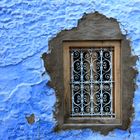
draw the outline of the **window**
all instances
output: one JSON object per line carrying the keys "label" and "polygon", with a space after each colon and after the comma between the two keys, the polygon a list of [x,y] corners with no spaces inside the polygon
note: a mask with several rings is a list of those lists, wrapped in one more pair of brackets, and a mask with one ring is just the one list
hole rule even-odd
{"label": "window", "polygon": [[68,41],[63,43],[64,77],[64,113],[65,111],[64,120],[64,125],[70,125],[75,127],[75,121],[77,122],[76,125],[89,125],[89,126],[93,125],[110,124],[117,125],[121,124],[121,118],[120,114],[121,110],[120,82],[120,42],[118,41],[72,41]]}
{"label": "window", "polygon": [[95,131],[99,131],[103,134],[106,134],[110,131],[116,128],[126,130],[130,125],[134,111],[133,106],[132,107],[135,88],[135,80],[137,72],[133,67],[136,63],[137,57],[132,55],[131,52],[130,42],[126,38],[126,36],[122,34],[120,29],[119,24],[115,19],[107,17],[97,12],[89,14],[85,14],[78,22],[78,26],[69,30],[65,30],[60,32],[54,38],[49,41],[49,53],[44,53],[42,56],[46,70],[50,74],[51,81],[47,83],[50,86],[55,90],[56,97],[56,101],[54,115],[57,121],[55,131],[58,131],[68,129],[76,129],[89,128]]}

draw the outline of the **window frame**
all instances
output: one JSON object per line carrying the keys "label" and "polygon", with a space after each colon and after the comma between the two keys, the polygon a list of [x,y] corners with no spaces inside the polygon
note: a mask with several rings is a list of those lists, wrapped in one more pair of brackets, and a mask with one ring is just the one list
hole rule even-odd
{"label": "window frame", "polygon": [[[82,127],[90,127],[100,125],[120,125],[122,124],[121,119],[121,115],[122,109],[121,104],[121,81],[120,77],[121,73],[121,62],[120,64],[121,56],[120,48],[121,46],[121,42],[118,40],[101,40],[99,41],[63,41],[63,70],[64,88],[63,98],[62,101],[63,101],[61,109],[64,110],[61,112],[65,113],[61,116],[63,117],[62,126],[63,128],[67,127],[74,128],[79,126]],[[74,48],[75,47],[81,48],[92,47],[113,47],[114,49],[114,58],[113,62],[114,72],[114,79],[115,83],[114,87],[115,101],[115,114],[116,114],[115,118],[104,118],[86,117],[71,117],[70,114],[70,102],[71,98],[70,96],[71,92],[70,85],[70,51],[69,53],[70,47]]]}

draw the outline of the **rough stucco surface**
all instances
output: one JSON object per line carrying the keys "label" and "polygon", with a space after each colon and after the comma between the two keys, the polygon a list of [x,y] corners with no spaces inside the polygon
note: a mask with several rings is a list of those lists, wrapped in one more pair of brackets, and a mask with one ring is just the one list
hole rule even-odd
{"label": "rough stucco surface", "polygon": [[[133,51],[136,55],[140,55],[140,41],[139,37],[140,33],[140,0],[94,0],[58,0],[48,1],[42,0],[38,1],[36,0],[32,1],[26,0],[1,0],[0,3],[0,140],[23,140],[30,139],[34,140],[38,139],[49,140],[103,140],[140,140],[140,75],[138,74],[136,82],[137,82],[138,87],[135,93],[134,99],[135,115],[129,130],[125,131],[117,129],[111,132],[106,136],[101,135],[88,129],[80,130],[63,131],[59,133],[52,132],[55,124],[53,117],[54,106],[56,99],[54,91],[49,87],[45,85],[50,78],[48,74],[43,72],[45,71],[41,57],[42,54],[47,51],[48,45],[48,40],[56,36],[57,33],[64,29],[70,29],[77,26],[77,22],[82,16],[84,12],[88,13],[98,11],[109,17],[116,18],[120,23],[123,33],[126,33],[128,38],[132,41],[131,45]],[[31,116],[33,113],[35,121],[31,124],[27,121],[26,117]],[[136,67],[140,72],[140,63],[138,60]]]}

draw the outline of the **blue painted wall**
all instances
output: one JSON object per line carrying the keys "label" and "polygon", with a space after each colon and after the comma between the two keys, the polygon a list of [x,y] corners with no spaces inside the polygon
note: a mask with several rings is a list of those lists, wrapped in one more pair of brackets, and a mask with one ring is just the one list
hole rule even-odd
{"label": "blue painted wall", "polygon": [[[135,112],[133,121],[129,131],[114,130],[106,136],[101,135],[90,130],[78,130],[66,131],[58,133],[54,133],[53,130],[55,123],[53,116],[53,106],[56,100],[55,94],[53,90],[45,85],[50,78],[48,74],[42,75],[44,71],[43,62],[41,58],[40,58],[43,53],[47,51],[48,47],[48,41],[53,37],[55,37],[58,32],[64,29],[69,29],[76,26],[78,21],[82,16],[84,12],[88,13],[97,11],[109,17],[116,18],[120,23],[121,29],[125,35],[127,32],[127,37],[132,41],[131,45],[134,54],[140,55],[140,0],[1,0],[0,3],[0,140],[35,140],[39,139],[44,140],[101,140],[140,140],[140,75],[138,75],[136,80],[138,87],[135,93],[134,102]],[[27,123],[25,116],[30,116],[32,113],[35,114],[35,123],[31,125]],[[138,60],[136,67],[140,71],[140,64]]]}

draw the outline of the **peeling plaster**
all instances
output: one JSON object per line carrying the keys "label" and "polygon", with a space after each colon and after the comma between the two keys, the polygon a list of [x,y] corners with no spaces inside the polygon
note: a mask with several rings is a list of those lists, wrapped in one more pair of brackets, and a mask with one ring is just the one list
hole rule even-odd
{"label": "peeling plaster", "polygon": [[[57,121],[57,125],[55,129],[57,131],[63,129],[62,126],[62,122],[63,115],[62,117],[63,111],[62,113],[63,103],[63,93],[64,89],[63,80],[63,59],[62,42],[66,40],[70,41],[79,40],[77,41],[88,40],[120,40],[121,42],[121,80],[122,108],[122,125],[120,126],[114,126],[116,125],[110,126],[102,126],[90,127],[94,130],[99,131],[103,134],[108,134],[109,131],[111,131],[116,128],[127,130],[130,126],[133,117],[132,113],[133,115],[134,110],[132,104],[133,104],[133,100],[135,88],[135,85],[134,80],[136,77],[137,71],[132,67],[136,65],[137,56],[132,56],[130,44],[130,41],[126,39],[126,35],[123,35],[120,29],[119,24],[116,19],[110,18],[108,18],[101,14],[97,12],[94,13],[86,14],[78,21],[78,23],[77,27],[75,27],[69,30],[65,30],[58,33],[56,37],[49,41],[49,53],[43,53],[42,57],[44,61],[44,65],[47,72],[49,73],[52,80],[50,81],[49,81],[48,85],[54,88],[56,93],[57,99],[57,101],[55,105],[55,110],[54,115]],[[80,129],[83,127],[76,127],[71,129],[76,129],[76,128]]]}
{"label": "peeling plaster", "polygon": [[35,121],[35,115],[33,114],[29,115],[31,116],[26,116],[26,119],[28,123],[32,125]]}

